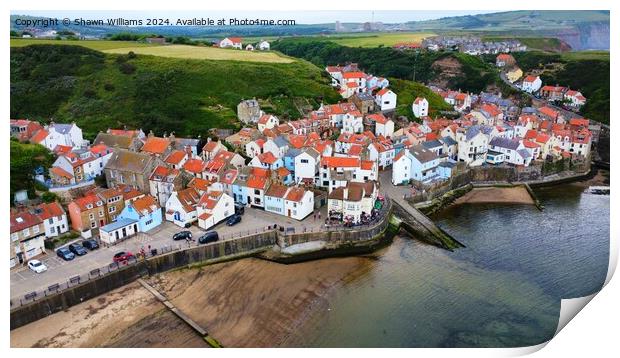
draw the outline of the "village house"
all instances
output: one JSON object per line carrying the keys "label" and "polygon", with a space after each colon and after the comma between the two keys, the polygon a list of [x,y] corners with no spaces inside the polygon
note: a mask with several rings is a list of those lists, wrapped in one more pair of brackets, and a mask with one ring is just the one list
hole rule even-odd
{"label": "village house", "polygon": [[270,43],[264,40],[263,40],[258,43],[257,48],[262,51],[269,51],[270,49]]}
{"label": "village house", "polygon": [[532,153],[523,146],[524,145],[517,140],[512,140],[500,137],[496,137],[491,139],[488,146],[488,149],[494,152],[504,153],[504,162],[516,165],[523,165],[528,166],[533,158],[532,157]]}
{"label": "village house", "polygon": [[104,189],[100,188],[100,189],[96,191],[97,196],[104,202],[106,215],[106,222],[111,222],[115,220],[125,207],[125,203],[122,191],[118,188],[114,188]]}
{"label": "village house", "polygon": [[514,83],[520,79],[523,75],[523,71],[518,67],[515,66],[506,72],[506,78],[509,82]]}
{"label": "village house", "polygon": [[313,212],[314,208],[314,194],[312,191],[306,190],[301,187],[289,187],[284,200],[285,204],[284,211],[284,216],[298,220],[302,220]]}
{"label": "village house", "polygon": [[91,236],[91,231],[107,224],[108,224],[108,215],[106,215],[106,206],[104,200],[94,193],[89,193],[84,196],[77,198],[68,204],[67,208],[68,210],[72,228],[76,231],[80,232],[83,237],[87,238]]}
{"label": "village house", "polygon": [[294,182],[298,184],[305,180],[309,180],[314,184],[318,170],[318,166],[321,159],[320,153],[313,148],[305,148],[300,151],[298,155],[294,157]]}
{"label": "village house", "polygon": [[14,267],[19,264],[23,264],[32,259],[45,252],[44,239],[45,241],[45,228],[42,220],[35,215],[27,211],[20,212],[11,212],[10,219],[10,232],[11,236],[10,253],[10,268]]}
{"label": "village house", "polygon": [[145,195],[145,196],[132,202],[126,207],[122,211],[119,216],[120,219],[128,219],[137,221],[138,232],[147,232],[158,226],[162,223],[162,210],[154,197],[150,195]]}
{"label": "village house", "polygon": [[395,155],[394,147],[388,139],[383,141],[377,141],[372,143],[368,146],[369,160],[376,162],[379,170],[384,170],[388,167],[392,165],[393,159]]}
{"label": "village house", "polygon": [[104,170],[106,181],[108,187],[114,187],[120,184],[125,184],[131,186],[144,193],[149,192],[149,179],[156,166],[161,165],[165,165],[161,159],[144,153],[140,153],[122,149],[115,149]]}
{"label": "village house", "polygon": [[30,139],[35,133],[43,128],[39,122],[27,120],[28,119],[10,119],[10,132],[12,137],[16,138],[21,141],[25,141]]}
{"label": "village house", "polygon": [[173,151],[173,146],[174,136],[166,138],[158,137],[154,136],[153,132],[150,132],[145,141],[140,151],[147,154],[162,158],[162,159],[168,156],[169,153]]}
{"label": "village house", "polygon": [[397,96],[394,92],[387,88],[380,89],[375,95],[375,102],[379,110],[383,112],[390,111],[394,110],[396,108],[397,100]]}
{"label": "village house", "polygon": [[208,161],[214,158],[217,153],[221,150],[226,150],[226,148],[224,144],[219,140],[215,141],[210,138],[207,138],[207,143],[203,146],[201,154],[202,154],[202,158],[204,161]]}
{"label": "village house", "polygon": [[49,133],[49,135],[55,138],[59,138],[57,145],[60,144],[70,146],[74,148],[79,148],[88,144],[89,143],[83,139],[82,131],[74,122],[69,124],[63,124],[51,122],[49,126],[46,128]]}
{"label": "village house", "polygon": [[260,108],[259,102],[255,99],[249,99],[247,100],[242,100],[237,106],[237,116],[241,122],[245,123],[245,124],[258,122],[258,120],[264,113]]}
{"label": "village house", "polygon": [[437,167],[440,162],[439,156],[434,152],[426,148],[420,144],[412,147],[406,150],[401,151],[394,159],[392,171],[392,184],[397,185],[406,184],[413,180],[424,183],[428,183],[438,178]]}
{"label": "village house", "polygon": [[355,182],[349,182],[344,186],[334,189],[328,196],[328,215],[330,218],[342,220],[342,222],[347,222],[357,224],[361,222],[364,216],[369,217],[372,213],[378,193],[376,182],[372,181],[368,181],[363,183]]}
{"label": "village house", "polygon": [[483,164],[485,160],[485,156],[488,149],[488,142],[489,138],[485,135],[481,126],[475,125],[468,128],[458,128],[457,131],[456,140],[458,143],[458,160],[466,163],[470,166],[478,166]]}
{"label": "village house", "polygon": [[375,102],[374,98],[371,93],[367,92],[363,92],[361,93],[356,93],[349,97],[348,101],[353,103],[359,110],[363,115],[374,112],[375,110]]}
{"label": "village house", "polygon": [[173,169],[181,169],[185,163],[190,157],[190,156],[186,151],[178,150],[173,150],[165,157],[164,162],[165,163]]}
{"label": "village house", "polygon": [[242,44],[242,38],[240,37],[227,37],[223,39],[218,43],[218,47],[222,48],[226,48],[243,49]]}
{"label": "village house", "polygon": [[255,128],[243,128],[238,132],[233,134],[227,137],[226,137],[225,141],[235,148],[244,149],[246,144],[251,141],[256,139],[260,137],[260,132]]}
{"label": "village house", "polygon": [[558,85],[554,86],[546,85],[541,88],[540,91],[541,96],[549,101],[561,101],[564,99],[564,95],[567,90],[569,90],[565,87],[559,86]]}
{"label": "village house", "polygon": [[581,93],[581,92],[573,90],[567,90],[564,96],[564,100],[567,101],[567,105],[575,109],[579,109],[586,103],[586,99]]}
{"label": "village house", "polygon": [[100,228],[100,239],[103,243],[110,244],[114,244],[119,241],[126,239],[133,236],[139,232],[138,225],[138,221],[133,219],[124,218],[120,218],[115,221]]}
{"label": "village house", "polygon": [[197,220],[197,213],[196,208],[201,196],[196,189],[191,187],[189,188],[173,192],[165,204],[165,219],[181,227],[187,227]]}
{"label": "village house", "polygon": [[62,206],[57,202],[50,203],[44,203],[40,204],[34,208],[33,213],[43,222],[46,238],[50,238],[58,236],[69,231],[69,227],[66,213]]}
{"label": "village house", "polygon": [[522,82],[521,87],[522,90],[529,93],[534,93],[538,91],[541,87],[542,86],[542,82],[539,76],[529,75],[527,76],[526,76]]}
{"label": "village house", "polygon": [[258,121],[258,129],[261,133],[263,132],[267,129],[271,129],[279,125],[279,119],[273,115],[265,114],[260,117]]}
{"label": "village house", "polygon": [[353,111],[344,114],[342,120],[342,126],[341,133],[360,133],[364,130],[362,113],[358,111]]}
{"label": "village house", "polygon": [[183,185],[183,177],[179,169],[169,168],[165,166],[157,166],[149,178],[149,193],[154,197],[160,205],[165,205],[172,193],[182,189]]}
{"label": "village house", "polygon": [[203,194],[197,206],[198,226],[205,230],[210,228],[229,217],[235,214],[234,201],[232,197],[221,191],[211,191]]}
{"label": "village house", "polygon": [[338,187],[346,186],[346,183],[350,181],[355,181],[360,182],[364,180],[361,171],[361,162],[360,158],[335,156],[329,157],[327,156],[320,159],[318,187],[327,187],[329,192]]}
{"label": "village house", "polygon": [[422,97],[415,97],[417,98],[413,101],[412,108],[413,113],[416,118],[420,118],[428,116],[429,104],[426,98]]}
{"label": "village house", "polygon": [[265,193],[264,199],[265,201],[265,211],[273,213],[280,215],[285,215],[285,198],[287,193],[289,189],[287,186],[279,184],[272,184]]}
{"label": "village house", "polygon": [[102,144],[110,148],[115,148],[128,150],[136,152],[139,151],[143,144],[141,135],[142,131],[134,131],[112,130],[109,129],[106,133],[100,131],[93,143],[95,145]]}
{"label": "village house", "polygon": [[386,138],[391,138],[394,134],[394,122],[390,119],[385,117],[381,112],[377,114],[373,114],[366,116],[374,123],[375,133],[376,137],[382,136]]}
{"label": "village house", "polygon": [[500,54],[496,57],[496,66],[499,67],[511,67],[515,65],[516,61],[512,55],[504,53]]}

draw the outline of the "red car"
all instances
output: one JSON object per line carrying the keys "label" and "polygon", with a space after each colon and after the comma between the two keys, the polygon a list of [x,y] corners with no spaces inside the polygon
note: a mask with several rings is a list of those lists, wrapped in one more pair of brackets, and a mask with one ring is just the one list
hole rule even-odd
{"label": "red car", "polygon": [[113,257],[113,262],[124,262],[135,256],[130,252],[117,252]]}

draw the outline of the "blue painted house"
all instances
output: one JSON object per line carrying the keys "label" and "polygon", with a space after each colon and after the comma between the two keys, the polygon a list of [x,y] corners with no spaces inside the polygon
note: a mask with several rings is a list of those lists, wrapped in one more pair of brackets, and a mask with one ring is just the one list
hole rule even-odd
{"label": "blue painted house", "polygon": [[138,232],[146,232],[158,226],[162,223],[163,219],[162,211],[155,198],[149,194],[132,202],[127,206],[126,206],[118,217],[119,218],[136,220],[138,224]]}
{"label": "blue painted house", "polygon": [[294,174],[295,166],[295,157],[301,153],[300,149],[294,148],[289,148],[283,158],[284,163],[284,167]]}
{"label": "blue painted house", "polygon": [[245,180],[239,177],[232,183],[232,192],[235,203],[246,205],[248,204],[248,198],[249,196]]}

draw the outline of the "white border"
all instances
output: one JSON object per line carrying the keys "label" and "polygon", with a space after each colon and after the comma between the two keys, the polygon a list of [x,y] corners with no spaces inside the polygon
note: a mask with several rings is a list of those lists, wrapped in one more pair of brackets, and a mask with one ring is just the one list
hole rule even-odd
{"label": "white border", "polygon": [[[413,351],[406,349],[353,349],[345,351],[333,349],[311,350],[296,349],[292,351],[271,349],[244,351],[234,349],[215,352],[181,352],[192,354],[215,354],[226,356],[246,354],[259,355],[274,355],[291,354],[304,356],[353,354],[361,356],[383,354],[406,356],[421,354],[425,356],[508,356],[528,354],[549,345],[538,354],[550,357],[601,354],[605,356],[616,350],[619,291],[619,283],[610,281],[617,264],[618,252],[618,223],[611,220],[611,249],[610,265],[606,281],[607,286],[598,295],[562,301],[562,325],[567,322],[589,302],[594,301],[583,309],[582,313],[576,316],[573,323],[566,325],[551,342],[537,346],[514,349],[419,349]],[[617,49],[617,12],[620,8],[618,1],[591,0],[587,1],[563,0],[522,0],[518,2],[445,0],[440,2],[431,2],[394,0],[388,3],[365,0],[338,2],[323,0],[315,0],[311,2],[297,2],[287,1],[284,5],[275,0],[252,1],[248,0],[237,0],[208,3],[180,0],[169,2],[107,0],[98,3],[73,0],[33,0],[26,2],[1,2],[5,12],[0,18],[4,29],[8,32],[9,13],[11,9],[30,10],[82,9],[87,10],[109,9],[136,10],[202,9],[223,10],[362,10],[366,9],[385,10],[478,10],[483,9],[503,11],[522,9],[556,10],[567,9],[611,9],[611,45],[614,55]],[[1,86],[5,117],[9,119],[9,50],[8,37],[2,37],[3,58],[5,62]],[[4,353],[12,355],[62,356],[85,355],[83,350],[13,350]],[[100,356],[141,354],[133,350],[114,351],[89,348],[88,355]],[[611,94],[618,94],[618,76],[616,55],[611,57]],[[1,341],[6,350],[10,345],[8,304],[6,310],[2,310],[5,326]],[[8,205],[2,205],[4,220],[0,221],[5,237],[9,238],[8,221]],[[3,179],[1,187],[3,202],[8,203],[8,181]],[[168,350],[148,350],[147,355],[168,356],[175,352]],[[7,141],[9,137],[8,125],[0,126],[0,137]],[[619,144],[611,142],[612,162],[618,157]],[[611,214],[618,214],[617,201],[612,193]],[[5,159],[9,156],[7,142],[0,148]],[[3,278],[4,287],[9,287],[8,269]],[[3,290],[3,302],[9,302],[9,290]],[[3,164],[5,173],[9,172],[9,163],[6,159]],[[615,180],[615,171],[612,167],[611,180]],[[618,112],[612,107],[612,118]],[[615,118],[612,122],[615,128]]]}

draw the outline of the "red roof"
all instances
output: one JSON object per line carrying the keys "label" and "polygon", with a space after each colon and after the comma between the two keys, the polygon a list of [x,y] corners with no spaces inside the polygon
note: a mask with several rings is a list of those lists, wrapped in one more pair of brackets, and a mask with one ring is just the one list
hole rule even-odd
{"label": "red roof", "polygon": [[37,216],[42,220],[46,220],[50,218],[57,217],[61,216],[65,214],[65,212],[61,205],[57,202],[50,203],[43,203],[37,206],[35,211]]}
{"label": "red roof", "polygon": [[91,193],[83,197],[78,198],[73,201],[82,211],[87,210],[89,210],[86,205],[92,205],[93,208],[99,206],[103,206],[103,201],[96,195]]}
{"label": "red roof", "polygon": [[539,143],[547,143],[550,138],[550,136],[545,134],[538,134],[538,135],[535,140]]}
{"label": "red roof", "polygon": [[12,233],[17,232],[30,227],[40,224],[43,221],[35,215],[25,211],[18,213],[11,213],[10,220],[10,232]]}
{"label": "red roof", "polygon": [[549,107],[547,107],[545,106],[538,109],[539,113],[555,119],[558,115],[558,112]]}
{"label": "red roof", "polygon": [[375,163],[376,162],[368,160],[365,160],[361,161],[361,169],[366,170],[372,170]]}
{"label": "red roof", "polygon": [[525,135],[524,138],[525,139],[533,139],[537,137],[538,135],[538,133],[534,130],[528,130]]}
{"label": "red roof", "polygon": [[385,124],[386,124],[389,119],[384,116],[383,114],[379,113],[377,114],[373,114],[367,115],[367,119],[368,118],[376,122],[376,123]]}
{"label": "red roof", "polygon": [[291,187],[286,196],[286,200],[297,202],[301,201],[305,193],[305,189],[298,187]]}
{"label": "red roof", "polygon": [[66,171],[60,167],[52,167],[51,169],[50,167],[50,172],[59,177],[63,177],[68,179],[72,179],[74,175]]}
{"label": "red roof", "polygon": [[490,116],[495,117],[502,113],[495,105],[489,104],[483,104],[481,107],[481,109],[489,114]]}
{"label": "red roof", "polygon": [[258,154],[258,158],[261,163],[265,163],[271,165],[277,161],[277,158],[270,152],[266,152],[259,155]]}
{"label": "red roof", "polygon": [[49,132],[46,130],[44,129],[40,129],[42,130],[37,131],[30,140],[32,142],[39,144],[49,135]]}
{"label": "red roof", "polygon": [[240,43],[242,42],[242,38],[240,37],[228,37],[229,40],[234,43]]}
{"label": "red roof", "polygon": [[187,154],[183,151],[179,150],[174,150],[169,154],[165,160],[166,163],[173,164],[178,164],[185,158]]}
{"label": "red roof", "polygon": [[355,71],[351,72],[346,72],[342,75],[344,79],[363,78],[367,77],[365,76],[367,75],[363,72],[359,71]]}
{"label": "red roof", "polygon": [[523,145],[527,148],[536,148],[540,147],[539,144],[533,142],[528,140],[524,140],[523,143]]}
{"label": "red roof", "polygon": [[260,189],[264,190],[266,188],[267,184],[267,177],[262,177],[252,176],[248,178],[247,182],[247,186],[254,189]]}
{"label": "red roof", "polygon": [[268,120],[273,116],[266,114],[262,116],[261,116],[258,121],[259,124],[265,124],[269,121]]}
{"label": "red roof", "polygon": [[354,82],[348,82],[347,85],[347,87],[351,88],[355,88],[359,86]]}
{"label": "red roof", "polygon": [[110,151],[108,147],[104,144],[100,143],[102,144],[98,144],[91,147],[90,150],[93,154],[105,155],[109,153],[110,153]]}
{"label": "red roof", "polygon": [[353,157],[333,157],[325,156],[327,157],[322,157],[321,161],[321,165],[325,165],[330,168],[349,167],[360,167],[360,159]]}
{"label": "red roof", "polygon": [[155,154],[163,154],[170,145],[170,140],[166,138],[154,137],[149,137],[146,141],[141,149],[141,151],[150,153]]}
{"label": "red roof", "polygon": [[194,177],[188,184],[188,188],[193,188],[199,191],[207,191],[210,186],[211,186],[212,182],[211,180]]}
{"label": "red roof", "polygon": [[142,197],[135,200],[131,204],[137,212],[141,214],[150,213],[155,211],[160,208],[156,201],[154,197],[150,195],[146,195]]}
{"label": "red roof", "polygon": [[377,95],[381,96],[385,95],[388,91],[391,91],[387,88],[385,88],[381,89],[381,90],[377,92]]}
{"label": "red roof", "polygon": [[184,163],[183,168],[184,169],[192,173],[200,173],[204,171],[206,167],[206,164],[200,159],[193,158],[188,160]]}
{"label": "red roof", "polygon": [[230,169],[225,172],[220,179],[221,182],[225,184],[232,184],[236,178],[238,173],[236,169]]}
{"label": "red roof", "polygon": [[524,82],[526,82],[530,83],[535,81],[538,77],[539,76],[537,76],[530,75],[526,77],[523,81]]}
{"label": "red roof", "polygon": [[[54,148],[54,153],[59,154],[64,154],[68,153],[72,151],[72,146],[58,145]],[[94,147],[90,149],[92,150]],[[105,148],[105,145],[104,146]]]}
{"label": "red roof", "polygon": [[250,174],[254,176],[268,178],[270,173],[270,170],[268,169],[256,167],[251,167],[251,171]]}
{"label": "red roof", "polygon": [[589,120],[584,118],[572,118],[574,119],[570,119],[569,124],[572,126],[579,126],[588,127],[589,125]]}

